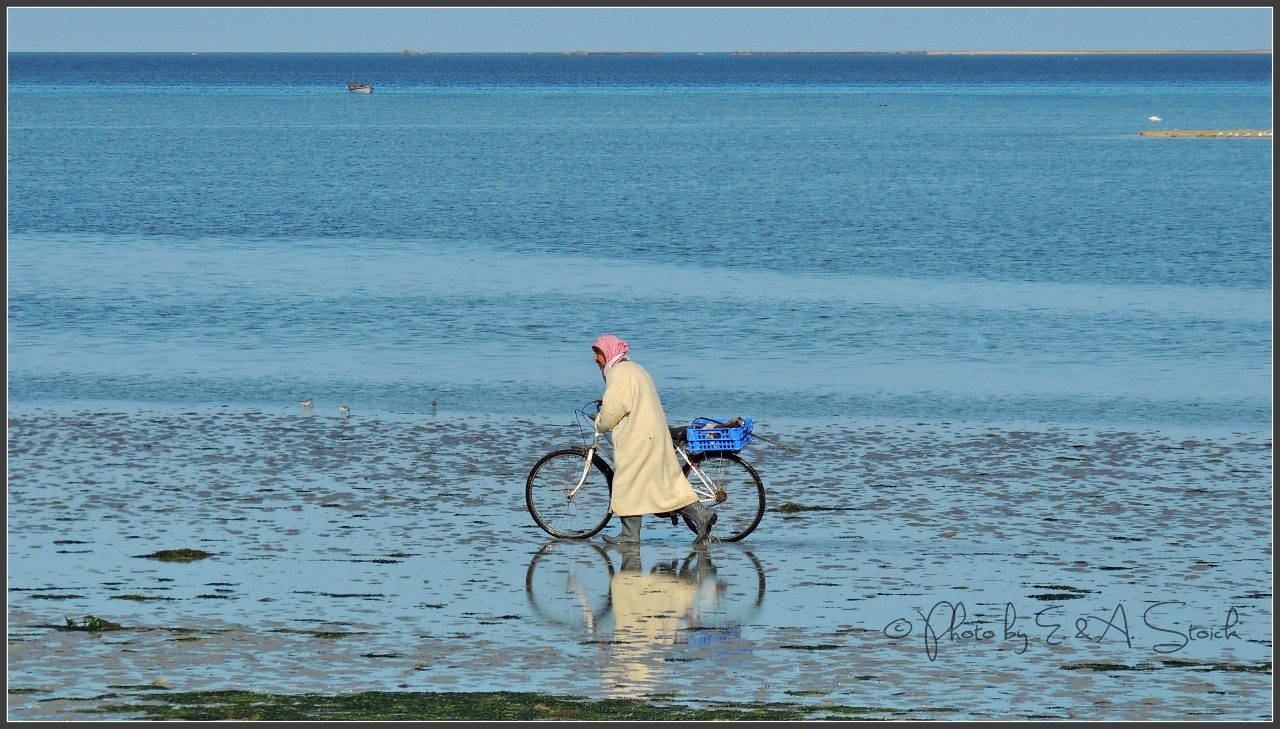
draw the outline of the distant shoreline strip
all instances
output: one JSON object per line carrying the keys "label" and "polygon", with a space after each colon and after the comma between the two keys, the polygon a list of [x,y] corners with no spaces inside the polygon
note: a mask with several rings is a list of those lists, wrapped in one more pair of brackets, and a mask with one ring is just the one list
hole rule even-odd
{"label": "distant shoreline strip", "polygon": [[1150,137],[1181,138],[1272,138],[1272,129],[1242,129],[1183,130],[1179,129],[1167,130],[1150,130],[1139,132],[1137,136]]}

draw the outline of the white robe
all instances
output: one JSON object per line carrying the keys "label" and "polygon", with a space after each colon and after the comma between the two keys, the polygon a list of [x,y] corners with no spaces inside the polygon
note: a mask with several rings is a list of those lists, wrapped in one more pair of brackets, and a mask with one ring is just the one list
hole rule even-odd
{"label": "white robe", "polygon": [[595,429],[602,433],[613,430],[615,473],[612,486],[611,510],[620,517],[676,511],[699,500],[684,475],[677,459],[663,409],[653,380],[641,366],[626,359],[612,366],[606,377],[606,387],[600,412],[595,421]]}

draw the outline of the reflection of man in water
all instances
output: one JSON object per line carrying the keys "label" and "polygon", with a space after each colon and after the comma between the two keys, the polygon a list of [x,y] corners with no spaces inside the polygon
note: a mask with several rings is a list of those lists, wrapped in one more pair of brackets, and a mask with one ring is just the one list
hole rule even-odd
{"label": "reflection of man in water", "polygon": [[697,550],[696,562],[687,557],[680,565],[674,560],[660,564],[646,571],[642,568],[639,545],[619,546],[623,558],[621,569],[611,577],[610,590],[614,623],[614,643],[610,649],[610,658],[602,670],[603,686],[609,695],[615,697],[637,697],[655,690],[663,678],[665,660],[670,654],[669,646],[676,644],[678,628],[697,627],[699,605],[714,602],[718,586],[714,578],[715,568],[706,549]]}

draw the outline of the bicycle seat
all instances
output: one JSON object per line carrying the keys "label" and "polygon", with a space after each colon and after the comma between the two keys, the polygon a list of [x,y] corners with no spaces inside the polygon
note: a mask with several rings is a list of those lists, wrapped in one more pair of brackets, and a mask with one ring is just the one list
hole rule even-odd
{"label": "bicycle seat", "polygon": [[669,426],[669,428],[673,442],[677,444],[683,443],[687,443],[687,426],[681,426],[675,427]]}

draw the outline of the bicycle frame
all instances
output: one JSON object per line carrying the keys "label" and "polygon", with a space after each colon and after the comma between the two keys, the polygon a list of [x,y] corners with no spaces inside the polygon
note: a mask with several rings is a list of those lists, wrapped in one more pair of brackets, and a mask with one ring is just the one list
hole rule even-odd
{"label": "bicycle frame", "polygon": [[594,457],[598,448],[599,441],[602,434],[595,430],[591,444],[586,451],[583,471],[577,484],[567,494],[567,499],[572,499],[585,484],[592,466]]}

